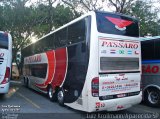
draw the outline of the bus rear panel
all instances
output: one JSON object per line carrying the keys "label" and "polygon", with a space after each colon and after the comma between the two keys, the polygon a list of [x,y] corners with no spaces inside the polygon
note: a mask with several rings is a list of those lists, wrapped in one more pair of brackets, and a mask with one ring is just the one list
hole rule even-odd
{"label": "bus rear panel", "polygon": [[139,38],[139,33],[138,22],[134,19],[127,16],[117,14],[98,12],[96,12],[96,20],[91,22],[92,24],[96,23],[97,28],[92,27],[95,25],[92,25],[91,29],[97,29],[97,31],[91,30],[90,49],[90,54],[88,72],[89,84],[88,89],[92,92],[89,96],[88,105],[89,106],[88,110],[93,111],[99,111],[104,110],[111,111],[122,110],[130,107],[141,102],[142,97],[140,96],[142,95],[140,87],[141,75],[141,48]]}

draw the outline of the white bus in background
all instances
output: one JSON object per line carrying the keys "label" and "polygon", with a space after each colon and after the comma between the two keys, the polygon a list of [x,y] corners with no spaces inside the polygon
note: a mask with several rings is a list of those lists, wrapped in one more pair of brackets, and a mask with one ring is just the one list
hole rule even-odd
{"label": "white bus in background", "polygon": [[64,104],[75,109],[89,112],[106,110],[104,111],[114,111],[126,109],[141,102],[142,94],[140,87],[141,75],[141,48],[139,38],[139,30],[138,21],[135,19],[124,15],[97,11],[95,12],[91,12],[76,19],[39,39],[36,43],[31,44],[22,50],[23,74],[23,79],[26,86],[47,94],[49,99],[53,101],[57,100],[60,105]]}
{"label": "white bus in background", "polygon": [[0,31],[0,95],[2,95],[8,93],[9,87],[10,77],[11,71],[12,55],[12,39],[10,34],[6,32]]}

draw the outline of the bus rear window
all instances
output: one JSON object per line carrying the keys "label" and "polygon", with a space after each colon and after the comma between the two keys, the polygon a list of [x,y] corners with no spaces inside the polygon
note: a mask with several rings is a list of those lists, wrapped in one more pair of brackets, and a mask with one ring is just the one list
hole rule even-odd
{"label": "bus rear window", "polygon": [[97,26],[98,32],[110,34],[121,35],[135,37],[139,37],[139,30],[138,21],[129,17],[121,15],[109,13],[96,12]]}
{"label": "bus rear window", "polygon": [[8,35],[4,34],[5,33],[0,33],[0,48],[7,49],[8,49]]}

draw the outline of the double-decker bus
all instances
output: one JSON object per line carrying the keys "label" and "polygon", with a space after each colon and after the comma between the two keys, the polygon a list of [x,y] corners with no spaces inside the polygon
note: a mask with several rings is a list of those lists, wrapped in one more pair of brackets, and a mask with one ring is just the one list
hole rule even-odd
{"label": "double-decker bus", "polygon": [[140,87],[141,75],[141,48],[139,38],[139,32],[138,21],[135,19],[124,15],[97,11],[93,11],[76,19],[39,39],[38,41],[26,47],[22,50],[23,74],[23,79],[26,86],[47,94],[50,100],[56,101],[61,105],[66,105],[75,109],[89,112],[105,110],[110,111],[123,110],[141,102],[142,94]]}
{"label": "double-decker bus", "polygon": [[156,107],[160,106],[160,36],[156,36],[154,37],[145,38],[141,38],[142,40],[141,44],[142,50],[142,80],[143,94],[143,98],[146,103],[150,106],[152,106]]}
{"label": "double-decker bus", "polygon": [[11,69],[12,57],[12,39],[10,34],[6,32],[0,31],[0,95],[4,95],[4,94],[8,93],[9,88],[10,74]]}

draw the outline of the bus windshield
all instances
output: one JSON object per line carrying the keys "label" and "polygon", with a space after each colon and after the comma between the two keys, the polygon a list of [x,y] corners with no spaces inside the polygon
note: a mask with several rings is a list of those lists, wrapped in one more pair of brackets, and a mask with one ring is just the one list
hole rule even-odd
{"label": "bus windshield", "polygon": [[3,33],[0,33],[0,48],[7,49],[8,49],[8,36]]}
{"label": "bus windshield", "polygon": [[98,32],[111,34],[120,35],[135,37],[139,37],[139,32],[138,21],[134,19],[129,17],[116,14],[109,13],[97,12],[96,11],[97,26]]}

